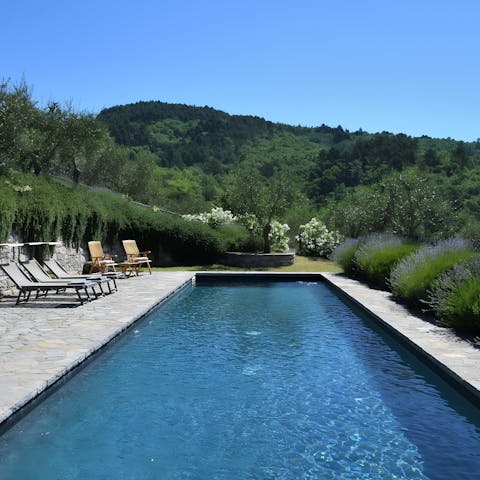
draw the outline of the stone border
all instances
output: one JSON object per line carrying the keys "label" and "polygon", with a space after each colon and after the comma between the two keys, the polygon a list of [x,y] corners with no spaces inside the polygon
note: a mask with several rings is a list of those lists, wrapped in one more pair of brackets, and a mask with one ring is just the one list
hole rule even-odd
{"label": "stone border", "polygon": [[452,329],[428,322],[411,313],[405,306],[395,301],[389,292],[372,289],[357,281],[340,274],[334,274],[323,272],[322,276],[333,289],[364,312],[398,340],[453,387],[459,389],[461,393],[477,406],[480,406],[480,349],[476,348],[470,343],[458,337]]}
{"label": "stone border", "polygon": [[[5,308],[0,311],[12,318],[12,323],[24,320],[31,321],[32,311],[44,321],[34,320],[35,325],[15,326],[9,331],[7,324],[6,335],[20,338],[21,347],[3,353],[6,347],[0,344],[0,428],[4,428],[30,410],[31,405],[42,400],[44,396],[54,391],[57,384],[71,375],[88,360],[147,315],[175,295],[193,283],[194,272],[177,272],[172,274],[154,274],[119,281],[119,292],[75,308],[57,309],[55,303],[48,305],[38,303],[38,311],[33,302],[19,306],[14,306],[14,300]],[[67,343],[64,337],[57,338],[56,332],[64,334],[69,327],[72,331],[71,345]],[[37,328],[48,332],[45,336],[31,331]],[[30,334],[32,338],[23,340],[24,336]],[[17,361],[19,366],[12,376]],[[153,282],[162,280],[166,285]],[[26,382],[22,375],[29,377]]]}
{"label": "stone border", "polygon": [[296,280],[302,280],[325,281],[336,293],[361,310],[372,320],[379,325],[451,385],[456,388],[475,405],[480,406],[480,350],[456,335],[453,330],[430,323],[413,314],[404,306],[393,300],[392,295],[388,292],[372,289],[358,281],[351,279],[340,273],[320,272],[316,273],[288,272],[202,272],[197,274],[197,278],[212,279],[216,277],[255,279],[259,280],[280,279],[287,281]]}

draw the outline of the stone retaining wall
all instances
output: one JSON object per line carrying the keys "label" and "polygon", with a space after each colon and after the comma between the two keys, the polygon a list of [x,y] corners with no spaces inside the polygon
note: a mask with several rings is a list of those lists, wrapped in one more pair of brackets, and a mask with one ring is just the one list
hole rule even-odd
{"label": "stone retaining wall", "polygon": [[256,254],[252,253],[232,252],[227,252],[222,261],[223,264],[229,266],[245,268],[269,268],[292,265],[294,264],[295,257],[295,253]]}

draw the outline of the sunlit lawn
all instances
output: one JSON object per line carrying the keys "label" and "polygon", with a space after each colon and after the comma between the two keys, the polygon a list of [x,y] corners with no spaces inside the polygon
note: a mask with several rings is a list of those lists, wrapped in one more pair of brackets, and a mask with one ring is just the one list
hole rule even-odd
{"label": "sunlit lawn", "polygon": [[247,270],[252,271],[263,271],[286,272],[339,272],[343,270],[334,262],[321,258],[296,256],[294,265],[282,267],[264,269],[258,268],[253,269],[253,268],[248,269],[244,268],[230,267],[218,264],[208,265],[182,266],[161,268],[159,267],[153,269],[156,271],[243,271]]}

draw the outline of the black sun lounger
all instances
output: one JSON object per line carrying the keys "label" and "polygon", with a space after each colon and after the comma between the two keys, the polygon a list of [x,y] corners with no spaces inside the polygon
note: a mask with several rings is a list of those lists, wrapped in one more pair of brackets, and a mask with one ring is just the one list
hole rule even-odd
{"label": "black sun lounger", "polygon": [[114,275],[89,274],[69,274],[65,269],[59,262],[54,259],[44,261],[44,264],[53,275],[59,279],[65,280],[84,279],[100,282],[106,282],[109,289],[109,293],[112,293],[112,289],[109,282],[112,281],[113,283],[113,290],[117,290],[116,279],[123,276],[121,273],[111,272]]}
{"label": "black sun lounger", "polygon": [[[99,295],[103,294],[103,290],[100,283],[96,282],[92,280],[81,279],[71,280],[53,279],[45,272],[37,260],[34,259],[19,263],[24,268],[34,281],[42,283],[51,284],[55,285],[59,283],[74,282],[79,285],[83,283],[90,283],[90,287],[95,298],[98,298]],[[100,293],[95,290],[95,286],[99,285]]]}
{"label": "black sun lounger", "polygon": [[[17,304],[23,301],[28,302],[32,292],[36,292],[36,299],[40,296],[46,296],[49,291],[55,291],[57,292],[69,290],[74,290],[78,297],[80,304],[90,300],[90,296],[87,289],[95,286],[95,282],[83,281],[78,282],[72,281],[67,281],[54,283],[36,282],[32,281],[23,273],[18,264],[15,263],[1,264],[0,267],[15,284],[19,290],[19,292],[16,303]],[[82,289],[85,293],[86,299],[82,298],[81,293]]]}

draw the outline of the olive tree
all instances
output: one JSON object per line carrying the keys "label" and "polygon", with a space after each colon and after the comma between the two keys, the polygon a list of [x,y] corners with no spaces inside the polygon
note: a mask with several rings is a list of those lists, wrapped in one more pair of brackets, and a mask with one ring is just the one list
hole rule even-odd
{"label": "olive tree", "polygon": [[254,215],[262,236],[264,253],[270,253],[271,249],[270,240],[271,223],[276,218],[280,217],[286,210],[296,196],[296,188],[292,181],[292,176],[285,170],[274,173],[268,178],[263,177],[255,168],[244,167],[231,174],[229,186],[224,197],[224,206],[229,209],[237,216]]}

